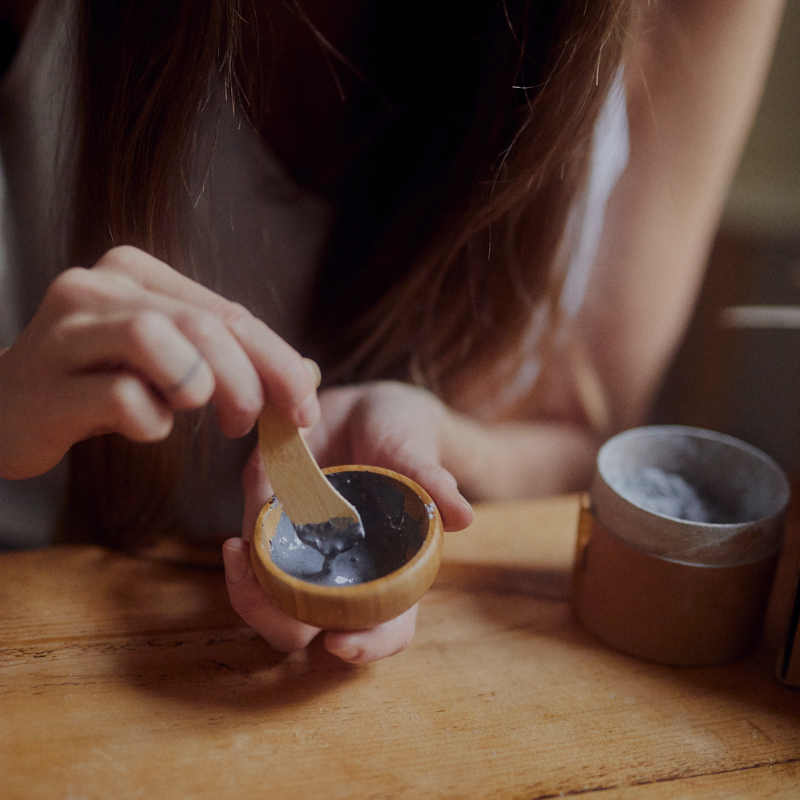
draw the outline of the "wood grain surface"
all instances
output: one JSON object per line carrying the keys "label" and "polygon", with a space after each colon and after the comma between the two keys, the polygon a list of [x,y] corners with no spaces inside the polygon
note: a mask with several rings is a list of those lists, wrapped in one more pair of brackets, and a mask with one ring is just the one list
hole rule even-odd
{"label": "wood grain surface", "polygon": [[[598,642],[576,622],[567,598],[578,505],[576,496],[536,502],[478,507],[475,524],[465,533],[447,534],[442,571],[423,601],[415,641],[404,653],[369,667],[350,667],[327,655],[316,643],[292,656],[276,653],[230,612],[221,572],[146,561],[92,547],[65,547],[0,557],[0,796],[13,799],[178,798],[471,798],[540,798],[589,794],[605,800],[660,800],[664,798],[797,798],[800,794],[800,693],[775,682],[772,635],[780,630],[780,591],[776,592],[766,639],[754,653],[725,667],[686,669],[663,667],[621,655]],[[788,560],[778,577],[794,569]]]}

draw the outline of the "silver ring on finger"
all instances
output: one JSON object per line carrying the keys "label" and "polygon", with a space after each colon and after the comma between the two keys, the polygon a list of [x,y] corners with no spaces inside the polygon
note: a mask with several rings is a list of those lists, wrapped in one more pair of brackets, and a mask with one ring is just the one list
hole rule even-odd
{"label": "silver ring on finger", "polygon": [[167,394],[174,394],[182,390],[198,373],[204,360],[202,355],[198,352],[195,359],[182,378],[165,389]]}

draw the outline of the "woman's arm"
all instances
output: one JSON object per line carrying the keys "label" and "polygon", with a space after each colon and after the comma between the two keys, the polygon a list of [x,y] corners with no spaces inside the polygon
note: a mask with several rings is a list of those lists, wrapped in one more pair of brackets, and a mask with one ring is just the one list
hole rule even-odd
{"label": "woman's arm", "polygon": [[662,0],[651,4],[625,70],[630,128],[630,160],[610,199],[601,244],[571,348],[561,351],[563,361],[546,365],[547,387],[529,416],[512,423],[484,425],[452,412],[448,419],[444,462],[470,499],[495,499],[531,496],[584,488],[591,476],[597,447],[606,434],[644,423],[666,369],[684,331],[696,297],[727,192],[757,106],[781,16],[783,0]]}
{"label": "woman's arm", "polygon": [[754,116],[769,63],[783,8],[783,0],[662,0],[652,4],[626,72],[631,148],[629,163],[610,201],[603,240],[589,288],[581,332],[613,411],[613,427],[621,430],[644,420],[664,373],[684,331],[698,291],[728,190]]}

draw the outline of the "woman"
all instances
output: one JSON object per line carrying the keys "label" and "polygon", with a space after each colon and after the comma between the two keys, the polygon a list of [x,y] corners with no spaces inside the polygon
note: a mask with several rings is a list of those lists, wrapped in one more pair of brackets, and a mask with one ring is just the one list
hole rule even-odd
{"label": "woman", "polygon": [[[15,271],[24,326],[0,359],[0,477],[19,480],[48,473],[70,451],[70,480],[63,529],[70,538],[125,542],[145,531],[200,535],[232,532],[229,483],[253,447],[252,437],[225,444],[248,433],[265,401],[304,428],[320,463],[374,463],[409,475],[432,494],[450,531],[465,527],[472,516],[466,500],[532,496],[584,487],[602,438],[642,420],[687,320],[731,175],[753,113],[780,14],[780,1],[713,0],[446,3],[304,2],[67,2],[40,0],[39,7],[11,2],[8,20],[24,42],[5,79],[12,110],[21,95],[44,85],[52,116],[29,114],[35,136],[6,135],[4,152],[22,256]],[[244,619],[280,650],[302,648],[318,631],[278,613],[258,587],[249,568],[247,536],[270,488],[256,457],[244,468],[243,536],[223,544],[231,602]],[[403,649],[412,636],[416,609],[372,631],[326,633],[325,647],[347,661],[367,662]],[[61,245],[38,201],[51,195],[67,224]],[[23,153],[46,128],[62,132],[46,157]],[[59,179],[33,192],[30,166],[43,162]],[[314,357],[326,378],[319,396],[301,352]],[[45,292],[36,282],[70,264],[93,265],[58,273]],[[80,135],[72,153],[63,134],[73,124]],[[212,401],[218,422],[201,410]]]}

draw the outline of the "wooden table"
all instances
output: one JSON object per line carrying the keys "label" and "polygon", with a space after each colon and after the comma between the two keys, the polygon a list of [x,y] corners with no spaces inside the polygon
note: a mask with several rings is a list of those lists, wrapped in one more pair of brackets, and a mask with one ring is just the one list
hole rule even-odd
{"label": "wooden table", "polygon": [[[800,693],[773,680],[774,639],[790,573],[789,557],[782,564],[764,642],[755,653],[729,666],[699,669],[666,668],[621,655],[601,644],[575,621],[567,598],[578,504],[575,495],[536,502],[478,507],[475,525],[467,532],[447,535],[446,558],[438,581],[423,601],[416,640],[403,654],[368,667],[345,666],[316,646],[289,656],[278,654],[246,628],[228,608],[221,572],[145,561],[87,546],[0,556],[0,797],[78,800],[142,798],[349,798],[521,798],[590,794],[606,800],[715,797],[800,798]],[[790,558],[796,557],[796,525]]]}

